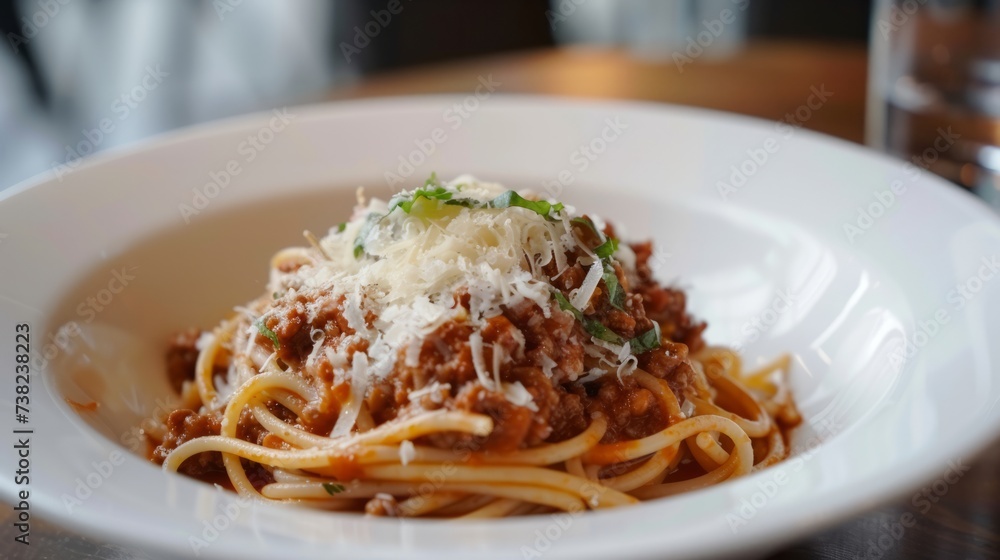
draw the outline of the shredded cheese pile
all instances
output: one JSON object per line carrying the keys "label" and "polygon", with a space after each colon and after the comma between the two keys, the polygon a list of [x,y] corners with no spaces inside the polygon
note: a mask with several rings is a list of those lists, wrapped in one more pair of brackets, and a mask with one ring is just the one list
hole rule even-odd
{"label": "shredded cheese pile", "polygon": [[[343,315],[356,334],[325,346],[324,355],[332,364],[338,382],[349,381],[358,407],[371,375],[382,378],[391,373],[400,354],[408,366],[416,366],[423,338],[445,323],[457,319],[478,328],[502,312],[502,306],[514,306],[528,300],[538,305],[546,317],[563,312],[553,298],[553,288],[541,269],[552,262],[560,274],[567,268],[566,255],[575,249],[589,255],[581,262],[590,268],[581,287],[568,295],[575,306],[582,309],[591,298],[604,270],[600,259],[575,238],[570,220],[572,209],[555,202],[527,200],[496,184],[481,182],[465,175],[445,184],[432,177],[422,188],[400,193],[388,202],[376,199],[365,202],[362,196],[350,221],[334,228],[312,248],[288,249],[275,256],[269,289],[281,295],[291,290],[320,289],[326,301],[344,298]],[[490,364],[484,360],[482,336],[475,332],[469,342],[478,379],[488,389],[501,390],[512,403],[537,410],[529,392],[519,383],[500,383],[499,370],[505,357],[497,346]],[[617,369],[635,367],[627,346],[598,341],[590,352],[598,352]],[[346,351],[356,336],[368,341],[367,355],[356,352],[349,364]],[[469,294],[469,312],[455,303],[455,295],[463,290]],[[278,265],[287,260],[301,266],[284,273]],[[635,257],[623,246],[624,260]],[[320,358],[315,350],[306,365]],[[554,363],[543,369],[551,376]]]}

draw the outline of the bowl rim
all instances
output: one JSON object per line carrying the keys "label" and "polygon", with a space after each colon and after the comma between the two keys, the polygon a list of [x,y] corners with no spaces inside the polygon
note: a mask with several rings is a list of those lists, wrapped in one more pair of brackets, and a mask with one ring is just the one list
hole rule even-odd
{"label": "bowl rim", "polygon": [[[991,414],[982,422],[982,429],[941,443],[938,453],[875,486],[868,485],[855,493],[824,496],[823,514],[796,518],[791,508],[775,509],[737,539],[719,539],[708,552],[714,554],[732,554],[751,547],[786,543],[902,496],[943,470],[951,458],[958,456],[970,458],[989,445],[1000,431],[1000,415]],[[681,114],[712,125],[734,123],[761,128],[772,121],[706,109],[641,101],[622,101],[499,93],[491,103],[492,111],[515,111],[527,105],[545,105],[557,110],[567,106],[573,110],[599,107]],[[272,114],[269,110],[209,122],[162,133],[131,145],[115,148],[84,158],[78,169],[110,165],[138,154],[148,154],[169,146],[257,127]],[[385,97],[295,106],[300,121],[335,117],[339,114],[397,109],[404,113],[418,111],[463,98],[461,94]],[[180,547],[117,532],[105,520],[84,516],[64,515],[59,507],[45,509],[40,506],[46,502],[35,498],[40,516],[76,531],[111,541],[142,545],[154,545],[164,550],[179,551]],[[937,178],[924,176],[921,180],[943,203],[954,205],[982,220],[998,226],[1000,218],[980,199]],[[825,144],[852,153],[851,157],[861,157],[877,161],[883,166],[900,167],[901,161],[851,142],[800,128],[797,132],[805,142]],[[69,188],[57,181],[54,170],[49,170],[0,191],[0,204],[34,188]],[[626,543],[617,543],[615,548],[635,557],[653,557],[663,550],[625,548]],[[5,481],[0,487],[0,493],[7,502],[11,500],[13,487]],[[435,520],[406,520],[415,526],[440,525]],[[589,512],[598,523],[616,512]],[[585,557],[598,557],[611,550],[590,548]],[[490,520],[487,524],[515,525],[521,520]],[[366,521],[377,524],[396,524],[394,520],[372,519]],[[208,556],[224,556],[224,550],[208,550]],[[655,508],[655,503],[637,507]]]}

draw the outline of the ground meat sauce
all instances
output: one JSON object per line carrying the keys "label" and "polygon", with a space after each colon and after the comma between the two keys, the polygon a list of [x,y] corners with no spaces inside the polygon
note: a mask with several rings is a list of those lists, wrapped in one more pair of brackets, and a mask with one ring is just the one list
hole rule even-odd
{"label": "ground meat sauce", "polygon": [[[153,451],[153,460],[158,463],[162,463],[170,452],[178,446],[193,439],[205,436],[220,434],[221,418],[214,414],[200,414],[188,409],[182,409],[171,412],[166,419],[166,433],[163,439]],[[179,472],[195,477],[202,478],[213,473],[225,472],[220,453],[215,452],[199,454],[188,459],[179,467]]]}
{"label": "ground meat sauce", "polygon": [[176,392],[180,392],[184,381],[193,380],[195,375],[195,367],[199,353],[196,345],[201,333],[198,329],[189,329],[177,333],[170,339],[166,356],[167,373],[169,382]]}
{"label": "ground meat sauce", "polygon": [[[415,365],[405,359],[406,349],[401,350],[391,375],[375,380],[366,397],[367,408],[375,425],[431,409],[463,410],[487,415],[495,420],[494,432],[485,437],[444,433],[425,437],[416,443],[446,448],[461,444],[470,448],[500,452],[566,440],[587,428],[594,413],[603,413],[609,424],[604,443],[642,438],[666,427],[666,414],[653,394],[627,375],[621,380],[612,372],[585,385],[574,381],[590,369],[583,344],[591,338],[571,313],[554,311],[548,318],[534,302],[524,301],[487,320],[482,329],[484,362],[491,365],[495,346],[509,358],[500,372],[503,382],[520,382],[531,395],[536,410],[513,404],[501,393],[488,389],[478,382],[468,338],[476,331],[469,323],[458,321],[445,322],[423,339]],[[688,316],[683,292],[660,286],[653,277],[652,247],[648,242],[630,245],[635,255],[635,272],[628,275],[615,263],[615,272],[626,295],[622,310],[612,306],[602,281],[583,313],[589,320],[596,320],[627,340],[660,325],[664,344],[637,356],[639,367],[668,382],[677,395],[685,392],[692,369],[684,360],[704,346],[701,334],[707,325]],[[342,312],[343,298],[334,300],[315,290],[305,290],[277,300],[265,324],[279,340],[278,358],[299,372],[321,334],[328,341],[353,332]],[[323,360],[313,373],[319,380],[320,401],[309,404],[297,422],[311,432],[328,436],[350,391],[346,384],[334,385],[333,369]],[[219,433],[219,417],[180,409],[167,418],[167,434],[154,451],[154,459],[160,463],[176,445],[200,436]],[[193,377],[197,331],[187,331],[174,337],[166,359],[174,387]],[[553,262],[543,268],[554,286],[566,293],[581,286],[588,270],[576,260],[583,255],[570,254],[569,267],[559,274]],[[268,436],[249,412],[243,412],[237,437],[255,443],[276,447],[283,443],[276,436]],[[219,453],[204,453],[185,461],[180,471],[203,478],[223,469]],[[267,472],[244,461],[255,486],[270,479]],[[290,422],[296,417],[284,407],[271,403],[272,412]],[[383,513],[396,505],[386,500],[373,500],[368,506]],[[439,391],[410,400],[410,393],[439,383]],[[470,307],[468,294],[455,295],[454,306]],[[367,351],[367,342],[348,349],[348,359],[356,351]],[[594,232],[577,231],[583,238]]]}
{"label": "ground meat sauce", "polygon": [[646,242],[631,245],[636,257],[636,271],[639,281],[632,291],[641,296],[645,314],[650,319],[660,323],[663,335],[670,340],[684,344],[693,352],[698,352],[705,346],[701,335],[707,325],[703,322],[697,322],[686,313],[686,296],[682,291],[660,286],[653,277],[653,271],[649,261],[653,254],[652,243]]}

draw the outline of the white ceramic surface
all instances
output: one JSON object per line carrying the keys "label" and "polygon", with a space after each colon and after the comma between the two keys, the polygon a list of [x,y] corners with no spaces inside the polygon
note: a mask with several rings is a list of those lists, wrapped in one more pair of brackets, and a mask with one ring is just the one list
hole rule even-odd
{"label": "white ceramic surface", "polygon": [[[250,116],[168,135],[140,147],[92,159],[60,179],[45,176],[0,193],[0,365],[13,376],[15,324],[30,323],[33,351],[30,407],[32,512],[101,539],[188,556],[196,543],[203,558],[454,558],[521,557],[574,558],[679,558],[762,553],[944,476],[949,461],[968,459],[998,433],[1000,381],[993,376],[1000,334],[1000,281],[987,264],[1000,252],[998,219],[980,203],[946,183],[845,142],[740,117],[658,105],[492,97],[462,119],[446,111],[462,98],[428,97],[293,108],[285,128],[272,114]],[[376,519],[286,507],[242,505],[230,494],[148,464],[132,435],[140,418],[151,413],[167,390],[161,358],[168,333],[190,325],[210,327],[231,308],[263,290],[270,254],[283,246],[300,243],[302,229],[320,232],[346,217],[359,184],[381,197],[392,192],[383,174],[408,157],[417,162],[405,186],[419,185],[432,170],[447,178],[463,173],[543,192],[613,221],[632,239],[651,237],[660,245],[657,274],[689,290],[691,310],[709,322],[709,342],[741,345],[751,365],[784,352],[794,352],[793,388],[807,423],[795,432],[795,457],[780,466],[705,490],[622,509],[559,517],[546,516],[477,522]],[[0,497],[12,502],[17,457],[0,453]],[[14,428],[13,390],[9,382],[1,392],[3,424]],[[96,412],[77,413],[64,398],[102,403]],[[205,186],[228,167],[239,169],[220,190]],[[54,345],[57,329],[71,320],[81,331]],[[741,186],[731,185],[732,165],[752,172]],[[918,347],[905,361],[894,359],[914,336]],[[193,189],[212,195],[196,201]]]}

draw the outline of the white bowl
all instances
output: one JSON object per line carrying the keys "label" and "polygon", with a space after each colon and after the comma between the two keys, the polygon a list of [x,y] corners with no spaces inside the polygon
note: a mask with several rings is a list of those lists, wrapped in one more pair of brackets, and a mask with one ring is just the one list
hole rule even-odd
{"label": "white bowl", "polygon": [[[992,259],[1000,250],[1000,229],[993,212],[954,186],[848,143],[751,119],[667,106],[528,98],[429,97],[345,103],[289,110],[285,123],[273,113],[249,116],[169,135],[134,149],[94,158],[63,177],[47,176],[1,193],[0,205],[0,362],[13,378],[15,324],[30,324],[32,351],[30,422],[13,428],[31,428],[30,512],[100,539],[171,553],[219,558],[467,558],[471,557],[676,558],[762,553],[876,505],[947,472],[949,462],[969,458],[998,432],[1000,385],[991,373],[998,356],[1000,281],[992,281]],[[168,333],[190,325],[210,327],[232,308],[263,291],[270,254],[283,246],[302,243],[301,230],[323,231],[346,217],[359,184],[381,197],[392,192],[383,173],[398,172],[406,158],[416,163],[404,186],[418,185],[433,170],[444,178],[464,173],[541,191],[612,220],[633,239],[654,238],[662,249],[657,274],[688,289],[691,309],[710,323],[710,342],[741,345],[749,363],[792,351],[794,393],[807,421],[794,435],[794,457],[779,466],[704,490],[630,507],[571,516],[545,516],[473,522],[381,519],[285,507],[242,505],[236,496],[203,483],[162,471],[144,458],[133,429],[168,393],[162,357]],[[2,499],[15,502],[17,457],[9,451],[0,455]],[[13,424],[14,390],[9,380],[3,392],[5,422]],[[101,404],[95,412],[74,411],[65,398]],[[57,328],[70,320],[81,329],[58,341]],[[733,185],[733,165],[747,173],[745,184]]]}

